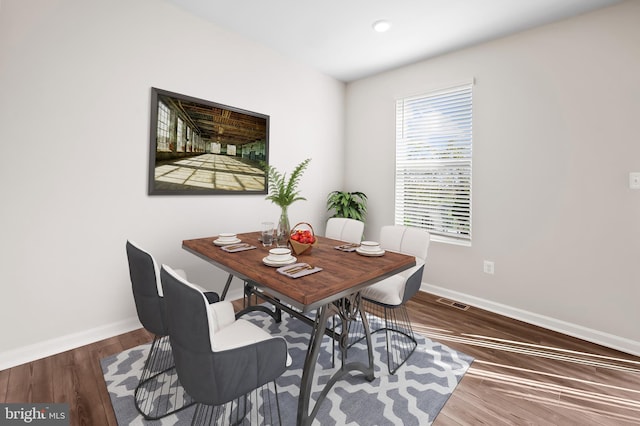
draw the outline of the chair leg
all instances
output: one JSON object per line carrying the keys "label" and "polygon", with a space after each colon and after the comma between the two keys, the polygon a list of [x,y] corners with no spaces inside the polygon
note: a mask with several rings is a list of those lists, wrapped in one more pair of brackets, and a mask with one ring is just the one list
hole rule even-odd
{"label": "chair leg", "polygon": [[[386,343],[387,361],[388,370],[390,374],[395,374],[398,369],[404,364],[417,347],[417,342],[411,324],[406,307],[404,305],[394,306],[381,305],[364,299],[365,308],[371,329],[371,335],[378,332],[384,331]],[[349,331],[349,343],[347,347],[351,347],[356,343],[364,339],[364,330],[361,323],[356,323],[353,328]]]}
{"label": "chair leg", "polygon": [[245,395],[224,404],[216,406],[202,404],[198,404],[191,422],[192,426],[199,425],[248,425],[252,424],[269,425],[281,425],[281,419],[277,388],[275,380],[262,386]]}
{"label": "chair leg", "polygon": [[155,336],[150,349],[138,384],[134,392],[135,406],[146,420],[156,420],[186,408],[194,404],[193,400],[184,390],[180,384],[174,365],[172,352],[168,336]]}
{"label": "chair leg", "polygon": [[385,325],[388,369],[390,374],[394,374],[407,360],[416,349],[417,343],[405,305],[400,305],[392,308],[388,307],[384,307],[385,315]]}

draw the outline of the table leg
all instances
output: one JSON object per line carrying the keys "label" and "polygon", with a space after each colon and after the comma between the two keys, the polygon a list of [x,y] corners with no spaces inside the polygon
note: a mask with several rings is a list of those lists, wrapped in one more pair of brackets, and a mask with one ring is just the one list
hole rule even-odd
{"label": "table leg", "polygon": [[[358,293],[341,300],[340,303],[324,305],[318,309],[304,364],[298,404],[297,425],[310,425],[316,416],[321,404],[334,384],[352,371],[361,371],[369,382],[374,380],[374,372],[373,353],[369,326],[360,302],[360,294]],[[325,385],[314,406],[310,415],[309,412],[310,399],[313,380],[319,351],[326,328],[327,321],[333,314],[339,314],[344,324],[353,321],[357,312],[362,318],[368,352],[368,365],[358,362],[345,363],[347,337],[341,336],[340,343],[343,356],[341,367],[329,380]],[[343,333],[348,333],[349,326],[343,326]]]}
{"label": "table leg", "polygon": [[[266,313],[272,317],[277,323],[280,323],[282,319],[282,312],[277,303],[274,303],[274,311],[262,305],[253,305],[251,301],[251,297],[259,297],[268,300],[269,298],[254,289],[250,282],[245,281],[244,292],[245,303],[243,309],[236,313],[235,317],[238,319],[247,313],[250,312],[258,311]],[[278,302],[277,299],[274,300]]]}
{"label": "table leg", "polygon": [[[314,416],[309,416],[309,406],[313,379],[319,351],[324,334],[324,329],[329,316],[329,308],[327,304],[318,309],[305,360],[301,382],[298,405],[297,422],[298,425],[311,425]],[[320,400],[316,402],[316,408],[319,404]]]}
{"label": "table leg", "polygon": [[230,287],[231,281],[232,283],[233,275],[231,274],[229,274],[224,288],[222,294],[220,298],[221,301],[225,300],[227,294]]}
{"label": "table leg", "polygon": [[[362,303],[359,303],[358,309],[359,311],[365,333],[366,342],[368,353],[369,369],[370,375],[366,376],[369,381],[374,381],[374,364],[372,344],[371,338],[370,327],[367,319],[365,313]],[[346,348],[345,350],[345,357],[346,355]]]}

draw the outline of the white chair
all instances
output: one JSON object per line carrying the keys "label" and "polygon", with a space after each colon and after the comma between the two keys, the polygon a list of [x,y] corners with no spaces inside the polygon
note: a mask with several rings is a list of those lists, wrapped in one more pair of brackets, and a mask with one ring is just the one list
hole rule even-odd
{"label": "white chair", "polygon": [[430,235],[428,231],[422,229],[402,226],[385,226],[381,228],[380,239],[380,246],[385,250],[415,256],[416,260],[415,266],[363,289],[361,293],[366,311],[374,315],[369,321],[372,334],[384,330],[386,334],[387,360],[389,373],[394,374],[401,365],[403,365],[416,348],[417,344],[406,307],[406,302],[419,291],[421,283],[430,240]]}
{"label": "white chair", "polygon": [[287,342],[281,337],[275,337],[259,327],[245,320],[235,318],[233,305],[227,301],[210,304],[201,290],[184,279],[166,265],[162,265],[161,279],[166,301],[166,308],[170,339],[173,350],[177,375],[188,394],[198,403],[192,419],[192,424],[247,424],[255,420],[261,424],[281,424],[276,380],[292,362],[287,350]]}
{"label": "white chair", "polygon": [[330,218],[327,222],[325,234],[325,237],[351,243],[359,243],[362,239],[364,228],[364,223],[358,220],[349,218]]}

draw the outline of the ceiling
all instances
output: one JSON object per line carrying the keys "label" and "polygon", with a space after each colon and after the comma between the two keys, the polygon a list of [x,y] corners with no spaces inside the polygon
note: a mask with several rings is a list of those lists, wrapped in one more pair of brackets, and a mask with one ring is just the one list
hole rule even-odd
{"label": "ceiling", "polygon": [[[483,42],[615,4],[623,0],[324,0],[320,1],[302,0],[166,0],[218,26],[242,35],[340,80],[347,82]],[[391,29],[383,34],[372,31],[372,23],[382,19],[391,21]]]}

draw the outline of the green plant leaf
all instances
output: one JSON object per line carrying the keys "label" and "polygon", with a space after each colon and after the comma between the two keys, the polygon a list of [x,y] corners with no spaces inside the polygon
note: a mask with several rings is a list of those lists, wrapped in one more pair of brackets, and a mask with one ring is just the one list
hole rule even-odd
{"label": "green plant leaf", "polygon": [[296,201],[305,200],[307,199],[299,195],[299,191],[297,191],[297,186],[304,171],[311,160],[310,158],[303,161],[295,167],[288,181],[286,173],[282,173],[280,172],[272,166],[268,166],[267,170],[269,181],[269,194],[266,199],[281,207],[287,207]]}
{"label": "green plant leaf", "polygon": [[363,193],[359,191],[353,192],[337,191],[333,191],[328,195],[327,202],[327,211],[335,210],[332,217],[340,217],[351,218],[359,220],[365,220],[367,196]]}

